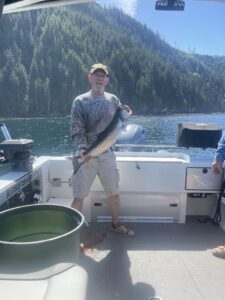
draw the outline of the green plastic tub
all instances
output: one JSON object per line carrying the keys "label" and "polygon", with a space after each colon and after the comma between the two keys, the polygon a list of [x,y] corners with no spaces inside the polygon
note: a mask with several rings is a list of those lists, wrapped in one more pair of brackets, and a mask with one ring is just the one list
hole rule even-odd
{"label": "green plastic tub", "polygon": [[31,205],[19,207],[7,210],[0,213],[0,279],[2,274],[25,274],[39,272],[50,268],[59,271],[68,266],[73,265],[77,262],[80,251],[80,233],[81,229],[84,224],[84,217],[80,212],[65,206],[42,204]]}

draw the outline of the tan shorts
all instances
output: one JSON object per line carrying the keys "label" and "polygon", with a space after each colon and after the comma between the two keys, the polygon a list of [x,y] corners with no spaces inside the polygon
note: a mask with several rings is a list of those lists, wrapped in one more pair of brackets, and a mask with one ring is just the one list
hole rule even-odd
{"label": "tan shorts", "polygon": [[119,194],[119,174],[117,169],[115,153],[108,151],[96,158],[92,158],[89,162],[83,164],[80,168],[75,175],[72,176],[72,180],[73,192],[74,198],[78,198],[83,199],[87,197],[89,193],[92,184],[97,174],[104,189],[105,193],[107,197],[113,196]]}

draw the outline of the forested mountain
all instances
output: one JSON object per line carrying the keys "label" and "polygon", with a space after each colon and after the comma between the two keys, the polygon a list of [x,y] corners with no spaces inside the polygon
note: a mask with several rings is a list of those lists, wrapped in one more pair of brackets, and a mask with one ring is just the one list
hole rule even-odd
{"label": "forested mountain", "polygon": [[47,9],[9,15],[4,15],[0,21],[0,117],[45,116],[63,116],[70,113],[71,104],[75,96],[88,90],[87,74],[92,63],[101,62],[107,64],[110,70],[110,84],[107,91],[117,94],[124,103],[128,103],[136,114],[180,113],[199,112],[225,112],[225,56],[206,56],[185,53],[170,46],[146,27],[117,9],[107,9],[95,4],[86,4],[54,9]]}

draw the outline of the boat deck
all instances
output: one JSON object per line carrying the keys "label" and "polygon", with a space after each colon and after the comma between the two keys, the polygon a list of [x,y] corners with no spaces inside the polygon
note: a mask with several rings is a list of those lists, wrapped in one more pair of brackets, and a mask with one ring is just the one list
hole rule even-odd
{"label": "boat deck", "polygon": [[186,224],[158,224],[154,223],[136,224],[132,223],[128,225],[137,232],[135,237],[124,237],[109,231],[109,223],[93,223],[82,233],[82,239],[88,241],[89,244],[81,255],[80,264],[88,273],[89,278],[87,296],[86,300],[149,300],[153,299],[170,300],[201,300],[220,300],[225,298],[225,260],[212,255],[211,249],[219,245],[225,245],[225,233],[219,227],[212,224],[211,222],[203,223],[198,222],[197,218],[192,217],[188,219]]}

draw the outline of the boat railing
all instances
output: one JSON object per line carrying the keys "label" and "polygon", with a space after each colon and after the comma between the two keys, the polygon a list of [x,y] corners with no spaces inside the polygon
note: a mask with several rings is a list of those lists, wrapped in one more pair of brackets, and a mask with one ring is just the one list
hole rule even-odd
{"label": "boat railing", "polygon": [[153,152],[157,150],[175,149],[182,149],[182,147],[178,147],[177,145],[158,145],[140,144],[115,144],[115,145],[112,150],[124,152],[129,151],[140,151],[140,152],[144,151]]}

